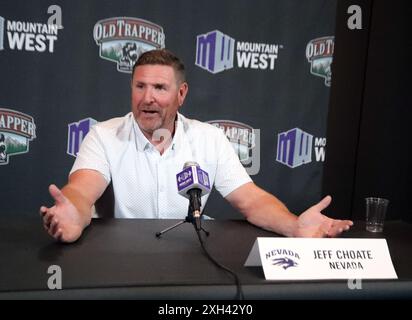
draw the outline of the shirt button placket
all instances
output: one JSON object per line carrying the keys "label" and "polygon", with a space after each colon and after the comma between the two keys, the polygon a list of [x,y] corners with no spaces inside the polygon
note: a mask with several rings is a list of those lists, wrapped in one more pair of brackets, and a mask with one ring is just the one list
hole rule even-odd
{"label": "shirt button placket", "polygon": [[163,206],[164,200],[163,202],[164,196],[164,191],[163,172],[163,161],[161,157],[159,157],[158,162],[157,168],[158,180],[158,208],[159,216],[160,218],[164,218],[164,210]]}

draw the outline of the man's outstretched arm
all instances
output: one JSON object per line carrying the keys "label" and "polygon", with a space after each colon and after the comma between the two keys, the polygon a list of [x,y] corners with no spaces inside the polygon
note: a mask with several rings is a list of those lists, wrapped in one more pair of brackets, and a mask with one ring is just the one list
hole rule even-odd
{"label": "man's outstretched arm", "polygon": [[290,212],[284,204],[274,196],[258,187],[252,182],[245,184],[231,192],[226,198],[232,206],[239,210],[246,218],[252,224],[273,232],[290,237],[334,237],[347,230],[353,225],[352,221],[346,220],[337,220],[327,217],[320,212],[331,203],[331,197],[327,196],[318,203],[305,211],[299,217]]}
{"label": "man's outstretched arm", "polygon": [[102,194],[108,185],[106,181],[98,171],[86,169],[82,169],[74,172],[70,175],[68,184],[60,190],[53,184],[49,186],[49,192],[55,202],[54,206],[48,208],[43,205],[40,209],[40,213],[43,218],[43,225],[49,235],[63,242],[74,242],[80,237],[84,229],[90,224],[92,212],[92,207]]}

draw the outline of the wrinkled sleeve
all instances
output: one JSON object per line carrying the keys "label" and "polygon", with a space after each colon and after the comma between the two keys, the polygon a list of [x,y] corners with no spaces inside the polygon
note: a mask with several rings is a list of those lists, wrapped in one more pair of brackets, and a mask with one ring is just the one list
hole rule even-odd
{"label": "wrinkled sleeve", "polygon": [[90,169],[95,170],[101,173],[106,181],[110,183],[111,179],[110,168],[109,164],[103,143],[103,139],[99,134],[98,127],[97,129],[96,125],[91,127],[90,131],[88,132],[81,145],[75,161],[70,173],[71,174],[76,171],[82,169]]}

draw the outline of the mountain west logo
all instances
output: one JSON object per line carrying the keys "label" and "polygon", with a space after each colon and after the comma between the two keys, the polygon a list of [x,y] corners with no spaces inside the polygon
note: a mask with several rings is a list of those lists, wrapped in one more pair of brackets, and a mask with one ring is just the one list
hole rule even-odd
{"label": "mountain west logo", "polygon": [[[310,134],[298,128],[295,128],[288,131],[279,133],[277,141],[277,148],[276,161],[277,161],[291,168],[295,168],[301,165],[310,163],[312,160],[312,153],[313,135]],[[316,161],[321,162],[325,161],[325,156],[326,138],[315,138],[315,151]]]}
{"label": "mountain west logo", "polygon": [[245,68],[266,70],[267,69],[273,70],[275,65],[275,61],[278,57],[278,51],[284,47],[282,45],[245,42],[237,42],[235,46],[235,39],[217,30],[203,34],[197,35],[196,52],[196,58],[195,65],[205,70],[214,74],[226,70],[233,68],[235,47],[236,47],[237,64],[239,68]]}
{"label": "mountain west logo", "polygon": [[36,127],[33,118],[26,114],[10,109],[0,108],[0,165],[4,165],[8,164],[10,156],[20,154],[27,153],[29,150],[29,142],[36,138]]}
{"label": "mountain west logo", "polygon": [[296,262],[301,259],[300,258],[299,254],[291,250],[285,249],[275,249],[265,254],[266,259],[271,259],[272,265],[281,267],[285,270],[291,267],[297,267],[299,264]]}
{"label": "mountain west logo", "polygon": [[4,48],[4,18],[0,16],[0,50],[3,50]]}
{"label": "mountain west logo", "polygon": [[58,31],[61,27],[55,24],[46,24],[34,22],[27,22],[8,20],[0,16],[0,50],[5,50],[5,44],[9,44],[7,49],[14,50],[36,52],[48,52],[53,53],[54,51],[55,42],[58,38]]}
{"label": "mountain west logo", "polygon": [[330,87],[331,83],[331,76],[332,78],[331,66],[333,58],[334,46],[334,39],[333,35],[328,37],[324,37],[311,40],[307,45],[306,50],[306,57],[308,61],[311,65],[310,72],[314,75],[325,78],[325,85]]}
{"label": "mountain west logo", "polygon": [[68,133],[67,154],[72,156],[77,157],[77,154],[80,148],[80,145],[92,126],[98,122],[91,118],[87,118],[81,120],[77,122],[71,123],[68,126]]}
{"label": "mountain west logo", "polygon": [[216,30],[208,33],[199,35],[197,36],[196,55],[196,65],[212,73],[216,73],[233,68],[233,64],[235,40],[219,31]]}
{"label": "mountain west logo", "polygon": [[258,129],[254,129],[250,126],[239,122],[228,120],[212,120],[207,122],[222,130],[230,142],[243,166],[245,167],[249,175],[254,175],[258,173],[260,169],[260,133]]}
{"label": "mountain west logo", "polygon": [[118,71],[127,73],[131,73],[134,64],[142,53],[156,49],[160,49],[165,47],[165,35],[162,27],[148,21],[142,19],[127,17],[115,17],[98,21],[94,26],[93,35],[97,45],[100,47],[100,57],[109,61],[116,62]]}

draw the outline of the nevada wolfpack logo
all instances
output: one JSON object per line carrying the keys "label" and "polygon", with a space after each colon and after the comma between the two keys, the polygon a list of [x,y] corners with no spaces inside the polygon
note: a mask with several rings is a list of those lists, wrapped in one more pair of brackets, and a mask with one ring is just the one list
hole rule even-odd
{"label": "nevada wolfpack logo", "polygon": [[325,78],[325,85],[330,86],[332,77],[331,66],[333,58],[334,46],[334,39],[333,35],[328,37],[324,37],[311,40],[307,45],[306,50],[306,57],[311,66],[310,71],[312,74],[321,77]]}
{"label": "nevada wolfpack logo", "polygon": [[9,163],[9,156],[27,153],[29,150],[29,142],[36,138],[36,126],[32,117],[26,114],[10,109],[0,108],[0,165],[5,165]]}
{"label": "nevada wolfpack logo", "polygon": [[296,260],[300,260],[300,257],[298,253],[294,251],[289,249],[277,248],[266,253],[264,257],[268,260],[271,260],[271,264],[275,266],[281,267],[285,270],[286,270],[291,267],[296,267],[299,265]]}
{"label": "nevada wolfpack logo", "polygon": [[127,73],[131,73],[134,64],[142,53],[156,49],[160,49],[165,47],[165,36],[162,27],[151,22],[141,19],[129,17],[115,17],[98,21],[94,27],[93,34],[95,42],[100,48],[100,57],[109,61],[116,62],[118,71]]}
{"label": "nevada wolfpack logo", "polygon": [[290,267],[294,267],[298,266],[298,263],[291,259],[286,257],[282,258],[278,258],[271,260],[274,262],[271,264],[283,267],[285,270],[289,268]]}

